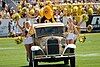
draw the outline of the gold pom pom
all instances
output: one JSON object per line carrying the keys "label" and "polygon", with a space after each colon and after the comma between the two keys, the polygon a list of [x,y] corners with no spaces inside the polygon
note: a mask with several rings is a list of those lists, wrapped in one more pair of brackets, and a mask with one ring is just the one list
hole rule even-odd
{"label": "gold pom pom", "polygon": [[31,9],[29,12],[30,15],[34,15],[34,11],[35,13],[34,9]]}
{"label": "gold pom pom", "polygon": [[16,44],[21,44],[23,42],[23,38],[20,36],[18,36],[15,40]]}
{"label": "gold pom pom", "polygon": [[21,17],[19,13],[16,13],[12,15],[12,19],[16,21],[18,21]]}
{"label": "gold pom pom", "polygon": [[87,38],[83,35],[79,37],[79,41],[80,43],[84,43],[86,39]]}
{"label": "gold pom pom", "polygon": [[82,16],[82,20],[83,22],[87,22],[89,18],[87,14],[83,14]]}
{"label": "gold pom pom", "polygon": [[88,15],[92,15],[94,12],[92,8],[89,8],[88,11]]}

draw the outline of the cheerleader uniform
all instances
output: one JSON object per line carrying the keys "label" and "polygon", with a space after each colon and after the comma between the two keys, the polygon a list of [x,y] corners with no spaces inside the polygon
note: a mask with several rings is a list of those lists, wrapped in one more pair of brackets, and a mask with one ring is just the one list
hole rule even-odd
{"label": "cheerleader uniform", "polygon": [[24,28],[23,33],[25,36],[25,37],[23,41],[23,42],[25,45],[32,44],[33,43],[33,39],[29,33],[28,35],[29,29],[25,29]]}

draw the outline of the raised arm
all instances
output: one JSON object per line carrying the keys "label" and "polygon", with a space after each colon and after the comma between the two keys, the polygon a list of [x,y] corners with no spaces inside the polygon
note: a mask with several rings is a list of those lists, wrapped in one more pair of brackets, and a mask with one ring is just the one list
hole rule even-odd
{"label": "raised arm", "polygon": [[73,27],[75,34],[79,36],[80,31],[79,33],[77,26],[78,25],[75,25],[72,21],[71,24]]}
{"label": "raised arm", "polygon": [[[74,24],[75,33],[79,36],[80,32],[80,28],[79,30],[80,26],[81,25],[76,25]],[[76,23],[75,20],[74,23]]]}
{"label": "raised arm", "polygon": [[20,26],[18,21],[16,21],[17,26],[23,31],[23,27]]}

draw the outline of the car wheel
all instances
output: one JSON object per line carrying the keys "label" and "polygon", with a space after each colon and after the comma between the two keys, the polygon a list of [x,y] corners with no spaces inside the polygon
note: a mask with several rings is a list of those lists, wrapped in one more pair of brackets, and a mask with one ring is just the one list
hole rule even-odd
{"label": "car wheel", "polygon": [[29,67],[38,67],[38,61],[32,60],[34,61],[30,61],[29,63]]}
{"label": "car wheel", "polygon": [[71,57],[70,60],[70,67],[75,67],[75,57]]}
{"label": "car wheel", "polygon": [[65,61],[64,59],[64,64],[66,65],[70,64],[69,63],[67,58]]}
{"label": "car wheel", "polygon": [[68,67],[69,65],[69,60],[67,59],[64,60],[64,65]]}

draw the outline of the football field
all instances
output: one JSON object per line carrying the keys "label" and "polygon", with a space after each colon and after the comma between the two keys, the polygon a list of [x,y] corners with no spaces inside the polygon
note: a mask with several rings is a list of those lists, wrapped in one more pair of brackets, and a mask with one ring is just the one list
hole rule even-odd
{"label": "football field", "polygon": [[[77,44],[76,53],[75,51],[76,55],[76,67],[100,67],[100,33],[89,33],[85,34],[86,38],[86,42],[85,43],[81,43],[77,40],[76,46]],[[0,38],[0,67],[28,67],[28,63],[26,59],[25,51],[24,46],[23,44],[16,44],[14,40],[14,38]],[[39,67],[60,67],[64,67],[63,64],[63,62],[57,62],[59,63],[47,65],[47,62],[46,65],[44,65],[46,66],[42,65],[46,63],[40,63],[39,62]]]}

